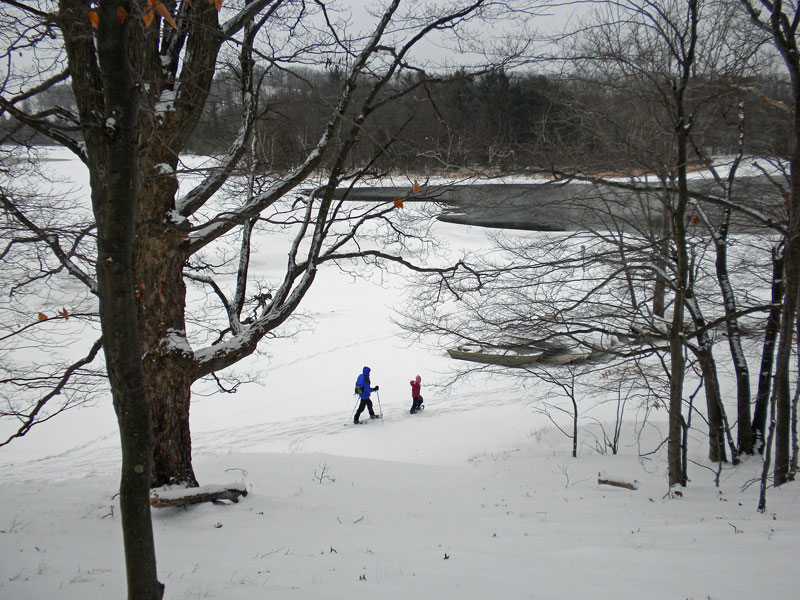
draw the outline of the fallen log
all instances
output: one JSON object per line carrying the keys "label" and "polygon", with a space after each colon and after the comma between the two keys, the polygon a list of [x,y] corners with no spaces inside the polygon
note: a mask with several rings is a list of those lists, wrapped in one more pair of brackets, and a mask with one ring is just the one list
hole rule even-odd
{"label": "fallen log", "polygon": [[637,488],[636,484],[626,482],[618,481],[607,479],[598,478],[598,484],[607,485],[624,488],[632,490],[636,490]]}
{"label": "fallen log", "polygon": [[234,503],[238,503],[239,496],[247,496],[248,492],[244,484],[237,483],[225,485],[210,485],[192,488],[171,488],[167,489],[161,488],[151,490],[150,505],[157,508],[188,505],[203,502],[212,502],[216,503],[226,500]]}

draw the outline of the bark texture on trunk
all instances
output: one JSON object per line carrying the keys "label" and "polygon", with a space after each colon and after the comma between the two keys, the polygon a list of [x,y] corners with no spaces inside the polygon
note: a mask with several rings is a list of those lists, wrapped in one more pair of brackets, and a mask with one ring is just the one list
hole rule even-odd
{"label": "bark texture on trunk", "polygon": [[200,117],[212,82],[221,40],[217,11],[213,3],[195,2],[187,10],[191,17],[185,42],[186,48],[182,64],[163,63],[165,46],[158,44],[174,34],[167,32],[160,41],[155,27],[145,32],[140,51],[135,57],[143,79],[148,82],[146,93],[148,110],[142,112],[139,122],[141,132],[137,168],[142,183],[138,194],[137,232],[134,248],[134,272],[146,391],[152,414],[154,435],[152,487],[170,484],[198,485],[193,469],[189,413],[194,364],[192,351],[186,339],[185,322],[186,289],[182,271],[189,254],[186,243],[186,220],[176,215],[177,176],[178,156]]}
{"label": "bark texture on trunk", "polygon": [[145,390],[133,274],[132,251],[136,227],[136,209],[139,181],[136,164],[140,100],[130,62],[128,20],[120,20],[117,12],[120,2],[97,3],[99,22],[94,32],[88,18],[85,1],[61,0],[59,16],[70,68],[74,93],[83,124],[93,209],[97,225],[97,274],[99,306],[106,366],[119,428],[122,459],[120,486],[120,504],[129,600],[158,600],[162,598],[164,586],[158,581],[149,499],[153,446],[152,422]]}
{"label": "bark texture on trunk", "polygon": [[185,315],[186,289],[183,279],[183,268],[187,253],[183,250],[184,236],[180,228],[165,224],[165,216],[174,206],[177,183],[173,176],[154,171],[154,165],[177,165],[177,157],[158,147],[140,157],[139,170],[147,175],[139,197],[139,225],[135,245],[134,258],[140,327],[147,396],[150,402],[154,425],[155,445],[152,483],[154,487],[170,484],[198,485],[192,466],[189,412],[193,365],[193,355],[185,335]]}

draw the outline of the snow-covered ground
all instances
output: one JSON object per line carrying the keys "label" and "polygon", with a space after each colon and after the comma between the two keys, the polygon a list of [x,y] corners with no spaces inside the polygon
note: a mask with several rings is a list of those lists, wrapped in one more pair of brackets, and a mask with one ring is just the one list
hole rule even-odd
{"label": "snow-covered ground", "polygon": [[[480,375],[458,383],[446,394],[433,386],[446,379],[454,363],[443,351],[405,341],[391,322],[392,308],[402,301],[403,282],[391,276],[372,281],[355,280],[334,269],[323,270],[304,306],[314,329],[266,343],[267,357],[254,358],[250,368],[262,370],[262,385],[247,385],[234,395],[195,396],[192,411],[195,469],[202,484],[244,482],[251,492],[237,504],[154,509],[159,576],[166,585],[165,598],[280,599],[556,598],[737,600],[795,598],[800,588],[797,555],[800,545],[800,490],[795,483],[769,491],[767,513],[756,512],[760,458],[747,458],[740,467],[726,467],[716,488],[700,433],[692,443],[691,483],[680,496],[668,495],[664,450],[642,459],[639,452],[654,450],[664,438],[666,414],[653,413],[644,429],[631,409],[619,455],[599,454],[591,434],[597,427],[584,422],[578,459],[570,457],[570,441],[533,408],[539,400],[555,401],[545,385]],[[0,451],[0,596],[3,600],[123,598],[125,586],[117,487],[118,449],[115,418],[109,401],[96,406],[68,412]],[[364,364],[371,367],[385,419],[348,427],[354,405],[353,385]],[[483,245],[487,233],[479,228],[442,224],[439,231],[454,247]],[[422,375],[426,411],[410,416],[410,378]],[[597,477],[636,483],[636,491],[600,484]],[[600,406],[594,416],[610,419]]]}

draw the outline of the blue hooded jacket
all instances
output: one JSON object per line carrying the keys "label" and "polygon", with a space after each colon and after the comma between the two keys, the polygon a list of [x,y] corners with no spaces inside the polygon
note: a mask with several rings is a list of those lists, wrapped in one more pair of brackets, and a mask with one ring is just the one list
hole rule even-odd
{"label": "blue hooded jacket", "polygon": [[370,368],[365,366],[363,369],[362,374],[358,376],[356,383],[356,387],[362,389],[358,396],[362,399],[369,399],[371,392],[375,390],[371,386],[369,376],[370,372]]}

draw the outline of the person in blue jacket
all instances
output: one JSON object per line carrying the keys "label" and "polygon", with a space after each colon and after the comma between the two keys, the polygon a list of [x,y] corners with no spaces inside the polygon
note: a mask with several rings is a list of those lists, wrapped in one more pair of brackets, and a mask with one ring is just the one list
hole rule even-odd
{"label": "person in blue jacket", "polygon": [[370,398],[371,392],[379,390],[379,386],[371,387],[370,376],[370,368],[365,366],[356,381],[355,393],[359,395],[360,399],[360,403],[354,417],[354,423],[359,425],[359,417],[366,407],[368,411],[371,419],[381,418],[374,411],[372,402]]}

